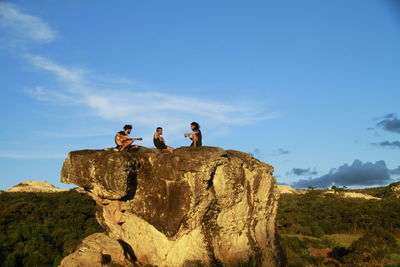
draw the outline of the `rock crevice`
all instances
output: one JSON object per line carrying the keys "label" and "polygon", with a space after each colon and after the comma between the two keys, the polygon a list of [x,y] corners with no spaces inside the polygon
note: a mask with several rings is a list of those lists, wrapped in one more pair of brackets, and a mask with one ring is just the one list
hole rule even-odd
{"label": "rock crevice", "polygon": [[75,184],[84,187],[97,203],[97,220],[107,230],[109,238],[116,239],[131,259],[133,254],[139,263],[161,266],[283,266],[277,240],[275,220],[277,207],[277,192],[272,167],[247,154],[236,151],[228,151],[212,147],[176,149],[173,153],[148,149],[136,152],[119,152],[99,150],[71,151],[64,164],[62,172],[62,182]]}

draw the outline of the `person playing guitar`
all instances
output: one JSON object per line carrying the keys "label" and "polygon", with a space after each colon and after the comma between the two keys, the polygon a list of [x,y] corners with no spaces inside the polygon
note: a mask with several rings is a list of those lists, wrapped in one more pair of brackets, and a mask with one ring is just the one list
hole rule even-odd
{"label": "person playing guitar", "polygon": [[126,125],[123,127],[124,131],[117,132],[115,136],[115,142],[119,151],[127,150],[136,149],[140,146],[137,145],[132,145],[134,141],[138,140],[142,140],[142,138],[130,138],[129,135],[131,133],[132,129],[132,125]]}

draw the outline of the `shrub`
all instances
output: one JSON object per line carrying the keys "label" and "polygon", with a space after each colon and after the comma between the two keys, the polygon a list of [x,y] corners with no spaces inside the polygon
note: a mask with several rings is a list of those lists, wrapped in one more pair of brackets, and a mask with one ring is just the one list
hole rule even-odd
{"label": "shrub", "polygon": [[8,193],[4,192],[0,193],[0,243],[0,267],[25,266],[38,266],[42,267],[51,266],[58,266],[62,258],[73,251],[83,238],[94,233],[103,231],[94,218],[96,208],[95,203],[89,196],[73,191],[58,193]]}
{"label": "shrub", "polygon": [[399,248],[395,236],[389,232],[381,228],[375,228],[366,232],[361,238],[357,240],[352,243],[349,249],[350,253],[344,257],[344,262],[350,264],[359,264],[371,262],[373,261],[378,262],[390,256],[390,254],[396,252]]}

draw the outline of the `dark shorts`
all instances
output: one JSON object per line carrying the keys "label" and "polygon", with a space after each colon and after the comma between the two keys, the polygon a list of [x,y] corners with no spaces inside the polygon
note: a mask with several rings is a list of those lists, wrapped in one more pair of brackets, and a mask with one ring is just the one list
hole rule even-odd
{"label": "dark shorts", "polygon": [[159,144],[155,147],[158,149],[162,149],[160,150],[164,149],[167,149],[167,146],[164,144]]}
{"label": "dark shorts", "polygon": [[160,141],[156,139],[154,139],[153,142],[156,148],[159,149],[167,149],[167,147],[165,143]]}
{"label": "dark shorts", "polygon": [[192,142],[190,146],[191,147],[202,147],[202,143],[200,142],[197,143],[197,146],[194,146],[194,142]]}

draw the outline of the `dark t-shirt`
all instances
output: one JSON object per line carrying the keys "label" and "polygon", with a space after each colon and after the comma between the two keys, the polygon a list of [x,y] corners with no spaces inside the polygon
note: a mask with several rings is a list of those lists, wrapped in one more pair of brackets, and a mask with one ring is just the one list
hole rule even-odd
{"label": "dark t-shirt", "polygon": [[153,137],[153,142],[156,148],[159,149],[166,149],[167,147],[164,142],[163,143],[160,139]]}
{"label": "dark t-shirt", "polygon": [[[195,130],[199,132],[196,134],[198,138],[197,142],[196,147],[201,147],[202,145],[202,134],[200,130]],[[191,147],[195,146],[193,140],[191,146]]]}
{"label": "dark t-shirt", "polygon": [[[117,133],[123,136],[127,136],[128,134],[127,135],[125,131],[121,131]],[[115,137],[115,143],[117,146],[118,148],[119,146],[117,143],[117,134]]]}

